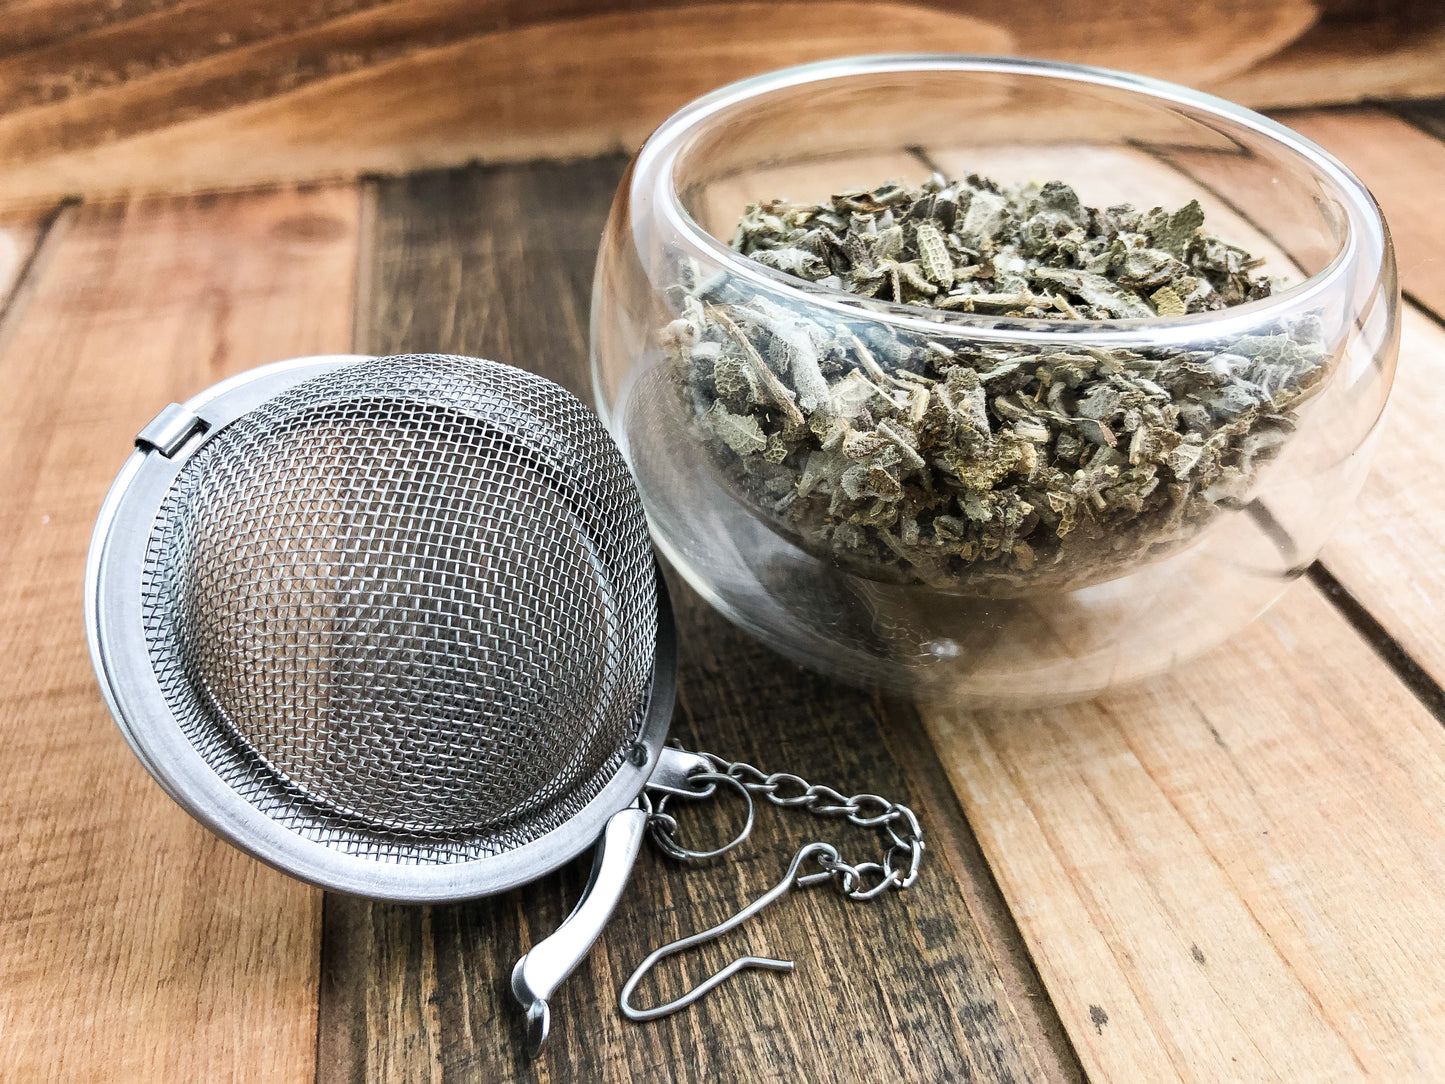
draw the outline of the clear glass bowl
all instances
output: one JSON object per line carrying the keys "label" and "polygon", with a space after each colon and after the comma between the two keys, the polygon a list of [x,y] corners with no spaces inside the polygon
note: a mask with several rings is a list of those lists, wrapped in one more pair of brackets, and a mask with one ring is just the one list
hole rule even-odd
{"label": "clear glass bowl", "polygon": [[[592,362],[597,407],[636,473],[657,546],[693,587],[732,620],[791,658],[854,683],[969,704],[1035,704],[1080,698],[1160,672],[1218,643],[1255,618],[1308,566],[1358,493],[1395,368],[1398,292],[1389,234],[1367,189],[1327,152],[1264,116],[1182,87],[1107,71],[1025,60],[950,56],[859,57],[784,70],[726,87],[682,109],[652,134],[621,183],[602,244],[594,287]],[[1008,183],[1064,180],[1088,206],[1178,207],[1197,197],[1210,231],[1265,258],[1273,295],[1217,312],[1103,322],[1008,318],[875,302],[795,278],[740,256],[727,246],[745,204],[777,198],[813,203],[845,188],[924,180],[933,169]],[[764,448],[753,432],[725,434],[712,414],[729,330],[716,311],[769,313],[782,347],[800,332],[816,347],[829,396],[810,395],[799,373],[772,361],[794,402],[848,415],[853,436],[891,411],[938,401],[941,359],[974,367],[982,379],[1023,380],[1046,364],[1053,375],[1009,416],[988,399],[989,439],[1043,441],[993,489],[919,493],[922,511],[898,513],[898,499],[868,505],[866,483],[808,467],[809,455],[840,464],[837,423],[803,420],[815,434]],[[1120,357],[1134,379],[1194,365],[1195,378],[1155,389],[1178,418],[1179,457],[1140,476],[1126,440],[1105,448],[1099,429],[1049,436],[1025,416],[1045,401],[1072,416]],[[1029,484],[1037,462],[1073,474],[1090,504],[1063,514]],[[753,408],[764,436],[801,411],[779,400]],[[1097,359],[1096,372],[1069,380],[1062,356]],[[917,485],[904,452],[887,485]]]}

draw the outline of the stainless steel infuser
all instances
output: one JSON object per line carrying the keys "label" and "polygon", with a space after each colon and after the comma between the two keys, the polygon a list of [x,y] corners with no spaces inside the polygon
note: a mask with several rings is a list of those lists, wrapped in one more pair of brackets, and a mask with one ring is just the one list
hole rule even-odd
{"label": "stainless steel infuser", "polygon": [[575,397],[543,378],[490,361],[438,355],[307,357],[252,370],[165,410],[142,431],[97,520],[87,566],[86,621],[92,656],[105,698],[136,755],[173,799],[227,841],[289,874],[331,889],[390,901],[437,902],[491,895],[537,879],[598,843],[592,878],[576,911],[516,964],[511,987],[527,1012],[533,1052],[548,1034],[548,998],[592,946],[620,896],[646,830],[677,859],[711,857],[700,853],[676,843],[669,797],[704,798],[726,784],[751,802],[754,794],[886,831],[892,840],[883,862],[849,866],[829,844],[805,846],[780,885],[727,924],[659,950],[640,966],[622,995],[624,1012],[643,1020],[683,1006],[741,967],[791,967],[786,962],[746,956],[671,1005],[640,1011],[628,1002],[639,978],[657,959],[724,931],[795,885],[831,879],[856,899],[913,883],[924,845],[912,811],[867,794],[854,797],[663,745],[674,699],[675,651],[667,593],[652,553],[639,495],[620,453],[598,421]]}

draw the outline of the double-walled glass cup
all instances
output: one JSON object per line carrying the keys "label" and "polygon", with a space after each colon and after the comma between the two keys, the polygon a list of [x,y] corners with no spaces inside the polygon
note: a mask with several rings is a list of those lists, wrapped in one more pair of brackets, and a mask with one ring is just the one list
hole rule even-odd
{"label": "double-walled glass cup", "polygon": [[[789,657],[852,682],[967,704],[1033,704],[1081,698],[1160,672],[1217,644],[1255,618],[1309,565],[1359,492],[1395,366],[1398,290],[1389,235],[1368,190],[1327,152],[1268,118],[1180,86],[1100,70],[996,57],[901,56],[846,59],[776,72],[724,88],[679,111],[650,137],[622,181],[604,237],[594,287],[592,358],[597,407],[636,474],[657,546],[686,580],[729,618]],[[1064,181],[1087,206],[1179,207],[1197,198],[1208,230],[1264,259],[1272,294],[1226,309],[1176,316],[1096,321],[1025,319],[873,302],[741,257],[727,245],[747,204],[781,198],[801,203],[894,180],[918,184],[933,172],[1012,183]],[[1134,471],[1126,414],[1107,434],[1076,415],[1085,408],[1063,387],[1049,403],[1078,423],[1067,437],[1037,423],[1043,400],[988,410],[986,438],[1036,441],[1006,494],[1018,529],[1001,548],[978,542],[979,492],[929,493],[926,513],[894,500],[828,502],[821,462],[838,453],[841,412],[855,436],[874,418],[859,402],[899,413],[916,401],[920,420],[942,386],[939,358],[974,366],[981,381],[1067,367],[1067,357],[1094,368],[1120,365],[1179,417],[1178,452],[1146,479]],[[816,348],[832,401],[813,396],[825,419],[799,418],[807,391],[772,357],[783,391],[726,415],[715,369],[742,312],[784,339],[803,334]],[[1047,507],[1025,477],[1035,461],[1077,468],[1079,507]],[[935,485],[925,463],[911,476],[906,448],[883,486]],[[1148,382],[1184,367],[1197,377],[1165,388]],[[791,441],[768,443],[757,436],[790,424]]]}

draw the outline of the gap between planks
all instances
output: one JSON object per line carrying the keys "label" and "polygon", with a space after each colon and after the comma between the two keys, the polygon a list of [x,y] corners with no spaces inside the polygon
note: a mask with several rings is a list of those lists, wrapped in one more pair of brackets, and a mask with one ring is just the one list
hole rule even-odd
{"label": "gap between planks", "polygon": [[14,325],[40,278],[47,258],[73,221],[78,208],[78,202],[66,200],[33,219],[12,223],[0,228],[0,357],[8,341],[8,332]]}

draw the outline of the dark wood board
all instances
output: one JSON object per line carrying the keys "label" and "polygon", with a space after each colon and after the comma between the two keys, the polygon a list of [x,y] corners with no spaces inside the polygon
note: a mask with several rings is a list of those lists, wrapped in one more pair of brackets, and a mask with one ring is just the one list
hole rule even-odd
{"label": "dark wood board", "polygon": [[[783,660],[726,623],[674,578],[682,662],[673,734],[691,748],[704,748],[854,792],[871,791],[911,802],[919,810],[931,845],[919,883],[871,904],[848,902],[823,885],[795,893],[720,943],[667,962],[640,990],[646,1003],[672,996],[745,949],[797,959],[796,974],[746,973],[689,1010],[654,1024],[632,1025],[616,1009],[617,992],[640,958],[665,941],[711,925],[777,882],[795,848],[815,837],[833,840],[854,861],[875,857],[872,834],[788,811],[761,808],[755,837],[734,857],[685,872],[645,847],[628,893],[598,947],[553,1001],[554,1031],[547,1053],[533,1064],[522,1055],[522,1023],[505,984],[516,956],[562,921],[585,881],[585,861],[503,897],[457,906],[413,908],[328,896],[325,905],[318,1074],[319,1081],[479,1079],[558,1080],[1078,1080],[1082,1074],[912,709],[841,687]],[[592,258],[624,160],[608,157],[588,161],[449,171],[378,183],[373,192],[373,251],[363,262],[358,348],[369,352],[442,351],[473,353],[535,369],[590,400],[585,362]],[[695,838],[724,835],[739,809],[722,803],[687,810]]]}

